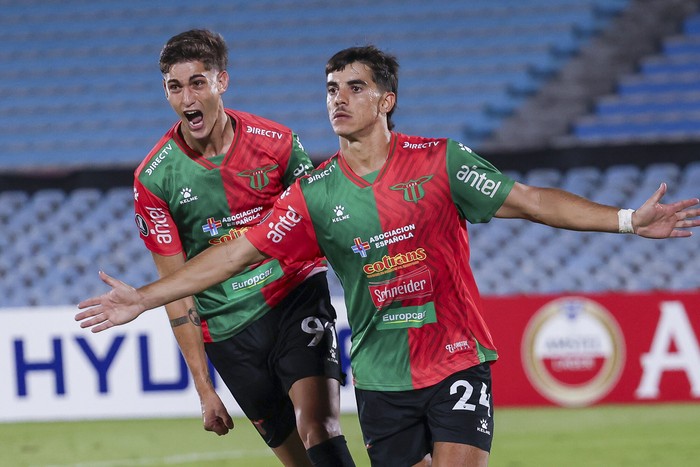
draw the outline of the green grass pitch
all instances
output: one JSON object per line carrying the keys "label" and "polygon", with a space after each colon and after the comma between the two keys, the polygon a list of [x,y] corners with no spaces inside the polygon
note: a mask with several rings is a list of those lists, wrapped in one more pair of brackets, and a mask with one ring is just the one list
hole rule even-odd
{"label": "green grass pitch", "polygon": [[[637,405],[603,406],[579,409],[544,408],[512,409],[497,409],[495,417],[496,428],[490,467],[564,466],[568,467],[655,466],[690,467],[700,465],[700,404],[660,404],[643,406]],[[226,436],[220,437],[203,431],[198,419],[145,419],[98,421],[36,423],[0,423],[0,467],[93,467],[176,466],[203,467],[226,466],[263,467],[279,465],[247,420],[236,419],[236,428]],[[369,465],[355,414],[345,414],[342,420],[344,430],[358,467]]]}

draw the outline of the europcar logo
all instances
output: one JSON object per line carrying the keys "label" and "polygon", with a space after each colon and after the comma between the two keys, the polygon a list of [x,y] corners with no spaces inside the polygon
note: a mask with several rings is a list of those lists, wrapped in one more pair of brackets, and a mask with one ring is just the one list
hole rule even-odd
{"label": "europcar logo", "polygon": [[568,297],[555,300],[542,307],[531,319],[524,334],[522,345],[522,356],[525,373],[537,391],[547,399],[562,406],[584,406],[595,402],[605,396],[617,382],[624,364],[625,354],[624,339],[617,323],[611,314],[597,302],[586,298]]}

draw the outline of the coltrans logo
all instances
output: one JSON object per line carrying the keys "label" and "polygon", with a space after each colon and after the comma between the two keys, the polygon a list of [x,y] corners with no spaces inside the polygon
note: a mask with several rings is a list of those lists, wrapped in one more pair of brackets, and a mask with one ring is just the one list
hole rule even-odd
{"label": "coltrans logo", "polygon": [[240,228],[233,228],[229,230],[229,232],[218,237],[210,239],[207,243],[214,245],[227,242],[232,241],[242,236],[246,231],[250,229],[250,227],[244,227]]}
{"label": "coltrans logo", "polygon": [[410,251],[393,255],[384,255],[381,260],[363,266],[363,271],[368,278],[390,273],[416,265],[428,258],[424,248],[418,248]]}
{"label": "coltrans logo", "polygon": [[533,317],[527,327],[522,341],[522,355],[525,372],[535,388],[548,400],[564,406],[584,406],[594,403],[606,395],[616,383],[624,366],[625,354],[624,339],[617,323],[611,314],[597,302],[586,298],[568,297],[555,300],[542,307]]}

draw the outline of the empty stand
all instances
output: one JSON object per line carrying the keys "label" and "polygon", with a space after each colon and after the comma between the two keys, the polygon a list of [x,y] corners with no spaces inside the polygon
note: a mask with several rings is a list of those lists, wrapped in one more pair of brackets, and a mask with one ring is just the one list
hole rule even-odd
{"label": "empty stand", "polygon": [[[457,2],[366,0],[342,4],[315,0],[235,2],[147,2],[0,0],[0,80],[1,170],[56,167],[136,166],[175,119],[164,97],[157,62],[161,45],[171,36],[188,28],[203,27],[220,31],[229,42],[231,86],[224,100],[228,106],[272,118],[293,127],[316,162],[335,152],[338,143],[327,122],[323,81],[325,61],[338,49],[372,43],[398,56],[401,64],[399,107],[394,117],[400,132],[457,138],[472,147],[521,148],[531,144],[592,144],[697,139],[700,123],[700,15],[688,16],[680,30],[673,29],[690,9],[693,0],[473,0]],[[4,307],[70,304],[107,289],[96,273],[102,269],[136,286],[156,279],[156,270],[134,224],[131,188],[42,189],[34,192],[0,188],[0,292]],[[469,226],[473,268],[483,293],[493,295],[542,293],[665,290],[688,290],[700,288],[699,238],[656,242],[629,236],[560,231],[516,219]],[[609,205],[638,207],[663,180],[670,183],[669,199],[699,196],[700,161],[681,166],[672,164],[593,166],[508,172],[513,178],[539,186],[557,186]],[[625,21],[616,33],[605,28],[624,15]],[[611,43],[593,55],[602,34]],[[339,281],[330,275],[333,292],[340,293]],[[557,141],[557,137],[573,128],[572,136]]]}
{"label": "empty stand", "polygon": [[[132,188],[124,187],[105,191],[89,188],[69,190],[44,189],[30,195],[22,191],[0,191],[0,230],[6,234],[0,237],[0,295],[4,298],[2,307],[74,304],[87,297],[108,290],[96,275],[100,269],[136,286],[155,280],[157,276],[150,254],[140,240],[133,219]],[[694,290],[700,286],[700,237],[665,241],[646,240],[635,236],[564,231],[525,221],[496,219],[489,223],[469,226],[472,264],[482,293],[489,295],[540,294],[544,293],[667,290]],[[700,161],[683,167],[668,163],[653,164],[644,169],[631,165],[618,165],[607,168],[579,167],[566,170],[533,169],[523,173],[507,172],[514,179],[533,185],[560,187],[603,203],[636,208],[664,181],[669,184],[668,200],[697,196],[700,179]],[[332,273],[329,277],[333,293],[342,294],[339,283]]]}
{"label": "empty stand", "polygon": [[[531,95],[573,54],[627,5],[628,0],[532,0],[517,2],[502,0],[472,0],[467,2],[371,0],[342,4],[303,0],[292,2],[163,2],[113,1],[13,2],[2,0],[0,22],[0,61],[10,65],[0,69],[0,90],[2,94],[0,167],[115,165],[136,165],[174,120],[163,95],[157,63],[160,47],[170,36],[193,27],[207,27],[221,32],[230,44],[232,86],[226,98],[227,105],[279,120],[299,133],[307,149],[317,161],[335,153],[337,142],[328,125],[324,104],[323,69],[331,54],[344,47],[373,43],[397,55],[402,65],[400,109],[396,114],[397,129],[409,133],[454,137],[477,147],[527,95]],[[355,18],[359,8],[367,13],[339,27],[338,18]]]}
{"label": "empty stand", "polygon": [[664,40],[660,53],[646,58],[641,62],[637,71],[621,78],[614,93],[598,100],[593,114],[578,119],[574,127],[574,134],[577,140],[587,143],[621,143],[637,141],[659,141],[700,140],[700,13],[687,17],[680,33]]}
{"label": "empty stand", "polygon": [[[695,35],[697,19],[691,18],[699,9],[696,0],[633,0],[616,16],[609,26],[593,36],[572,58],[556,69],[552,77],[531,96],[522,100],[484,143],[481,149],[491,151],[517,151],[550,148],[562,148],[638,142],[691,141],[698,139],[689,128],[697,119],[691,115],[689,124],[683,121],[682,107],[667,109],[672,112],[657,119],[636,112],[647,102],[653,105],[657,101],[672,107],[666,91],[675,92],[678,86],[685,91],[683,98],[697,88],[697,69],[692,63],[697,40],[688,37]],[[613,114],[598,114],[595,110],[601,103],[608,111],[622,100],[626,107],[636,114],[629,120],[616,109]],[[498,114],[507,109],[500,106],[490,110]],[[643,68],[649,77],[636,73]],[[660,56],[662,45],[666,53]]]}

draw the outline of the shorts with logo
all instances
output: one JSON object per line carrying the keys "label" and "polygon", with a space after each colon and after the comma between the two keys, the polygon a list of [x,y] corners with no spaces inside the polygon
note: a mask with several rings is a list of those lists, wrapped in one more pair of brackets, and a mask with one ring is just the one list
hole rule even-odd
{"label": "shorts with logo", "polygon": [[493,410],[491,403],[491,372],[489,363],[483,363],[468,369],[457,372],[435,385],[417,390],[401,391],[381,391],[355,390],[359,417],[365,443],[372,465],[385,467],[414,465],[430,453],[434,442],[447,442],[472,445],[490,453],[494,429]]}
{"label": "shorts with logo", "polygon": [[269,312],[236,335],[223,341],[205,344],[207,355],[246,416],[251,420],[267,444],[273,448],[281,445],[296,427],[294,407],[287,393],[294,383],[303,378],[313,376],[325,376],[336,379],[343,383],[345,377],[342,373],[335,326],[336,314],[331,304],[325,272],[314,275],[302,283]]}

